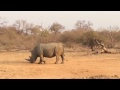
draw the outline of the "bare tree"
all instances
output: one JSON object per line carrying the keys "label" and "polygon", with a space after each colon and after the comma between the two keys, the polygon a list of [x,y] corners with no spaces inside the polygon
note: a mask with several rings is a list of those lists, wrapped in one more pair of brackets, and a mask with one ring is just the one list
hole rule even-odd
{"label": "bare tree", "polygon": [[32,28],[31,29],[31,34],[39,35],[41,31],[40,26],[37,25]]}
{"label": "bare tree", "polygon": [[65,28],[65,27],[58,23],[53,23],[50,28],[51,31],[55,33],[55,35],[59,32],[61,32],[59,31]]}
{"label": "bare tree", "polygon": [[78,30],[91,30],[92,29],[92,25],[93,25],[89,20],[88,22],[84,20],[78,20],[75,25],[75,28]]}
{"label": "bare tree", "polygon": [[33,33],[32,32],[32,30],[34,26],[32,23],[26,23],[24,31],[26,35],[29,34]]}
{"label": "bare tree", "polygon": [[28,23],[24,20],[16,20],[14,24],[13,23],[14,28],[15,26],[17,30],[21,32],[19,33],[23,33],[26,29],[26,25]]}
{"label": "bare tree", "polygon": [[20,30],[21,26],[21,21],[20,20],[16,20],[15,23],[16,24],[13,24],[14,28],[15,26],[17,30]]}
{"label": "bare tree", "polygon": [[4,18],[0,17],[0,29],[3,27],[5,27],[8,21],[7,22],[6,18]]}
{"label": "bare tree", "polygon": [[117,26],[111,27],[111,26],[108,28],[106,29],[109,31],[108,35],[109,33],[110,45],[111,43],[110,47],[114,47],[115,45],[115,39],[114,35],[115,37],[114,33],[118,31],[120,28]]}

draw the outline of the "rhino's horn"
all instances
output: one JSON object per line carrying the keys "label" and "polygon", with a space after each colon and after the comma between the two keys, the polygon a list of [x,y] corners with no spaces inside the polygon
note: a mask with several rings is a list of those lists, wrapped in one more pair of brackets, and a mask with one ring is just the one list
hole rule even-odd
{"label": "rhino's horn", "polygon": [[26,59],[24,60],[30,61],[30,59]]}
{"label": "rhino's horn", "polygon": [[29,50],[29,52],[32,52],[32,50]]}

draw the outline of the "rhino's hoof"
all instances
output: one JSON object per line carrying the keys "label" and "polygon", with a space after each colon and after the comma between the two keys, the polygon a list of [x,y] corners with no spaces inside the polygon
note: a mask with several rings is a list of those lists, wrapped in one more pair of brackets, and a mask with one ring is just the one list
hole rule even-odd
{"label": "rhino's hoof", "polygon": [[44,62],[45,65],[46,63],[46,61],[42,61]]}
{"label": "rhino's hoof", "polygon": [[42,62],[37,63],[40,64],[42,64]]}
{"label": "rhino's hoof", "polygon": [[61,64],[64,64],[64,62],[61,62]]}
{"label": "rhino's hoof", "polygon": [[53,63],[56,64],[58,64],[58,62]]}

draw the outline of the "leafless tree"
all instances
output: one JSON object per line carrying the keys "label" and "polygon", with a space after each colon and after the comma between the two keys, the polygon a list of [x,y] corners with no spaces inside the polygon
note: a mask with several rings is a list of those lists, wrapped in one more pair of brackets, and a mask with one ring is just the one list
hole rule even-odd
{"label": "leafless tree", "polygon": [[91,30],[92,29],[92,25],[93,25],[89,20],[88,22],[84,20],[78,20],[75,25],[75,28],[78,30]]}
{"label": "leafless tree", "polygon": [[65,27],[58,23],[53,23],[50,28],[51,31],[55,33],[55,35],[59,32],[61,31],[59,30],[63,30]]}

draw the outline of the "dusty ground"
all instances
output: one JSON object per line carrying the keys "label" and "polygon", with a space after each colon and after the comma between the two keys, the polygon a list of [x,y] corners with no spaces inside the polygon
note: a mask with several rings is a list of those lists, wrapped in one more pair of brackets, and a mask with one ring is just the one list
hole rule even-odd
{"label": "dusty ground", "polygon": [[120,54],[108,54],[90,55],[86,55],[86,52],[81,52],[69,50],[66,50],[65,53],[65,64],[60,64],[61,62],[61,58],[58,64],[54,64],[55,60],[55,56],[54,58],[45,58],[46,62],[46,64],[37,64],[39,61],[39,57],[37,60],[33,65],[24,59],[27,58],[31,55],[30,54],[28,51],[10,52],[0,52],[0,79],[78,79],[97,78],[111,78],[115,79],[120,77]]}

